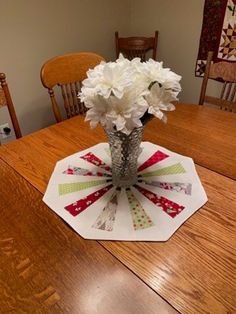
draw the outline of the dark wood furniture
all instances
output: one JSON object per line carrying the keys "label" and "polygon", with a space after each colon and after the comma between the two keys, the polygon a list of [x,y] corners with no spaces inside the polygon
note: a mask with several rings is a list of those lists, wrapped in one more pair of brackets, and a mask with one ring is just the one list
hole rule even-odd
{"label": "dark wood furniture", "polygon": [[[199,102],[199,105],[203,105],[205,103],[216,105],[222,109],[230,111],[236,111],[236,62],[230,62],[224,61],[216,63],[212,63],[213,52],[209,52],[208,54],[206,66],[204,76],[202,83]],[[215,97],[207,95],[207,86],[209,79],[216,79],[222,82],[222,88],[219,97]]]}
{"label": "dark wood furniture", "polygon": [[78,116],[34,133],[0,148],[0,189],[1,197],[0,208],[1,212],[0,229],[0,266],[3,271],[0,277],[0,307],[3,312],[11,312],[68,313],[141,313],[175,313],[174,309],[181,313],[234,313],[236,309],[236,283],[234,278],[236,259],[235,255],[236,201],[236,153],[236,115],[223,111],[195,105],[178,104],[175,112],[168,113],[168,121],[166,125],[155,119],[147,124],[143,139],[166,147],[178,153],[193,157],[196,164],[196,169],[208,196],[209,201],[181,226],[168,242],[161,243],[96,241],[84,240],[50,209],[43,204],[41,200],[56,162],[69,155],[106,140],[104,132],[99,126],[96,130],[90,130],[89,124],[83,122],[84,116]]}
{"label": "dark wood furniture", "polygon": [[17,138],[23,137],[22,136],[19,124],[15,111],[13,103],[6,79],[6,75],[4,73],[0,73],[0,107],[7,106],[10,116],[14,130],[16,137]]}
{"label": "dark wood furniture", "polygon": [[42,67],[40,75],[43,86],[48,89],[51,101],[54,114],[57,122],[62,121],[62,117],[59,105],[55,96],[54,89],[57,85],[61,92],[63,103],[66,113],[67,118],[70,118],[74,116],[85,112],[85,107],[80,101],[78,97],[79,92],[81,87],[81,82],[87,77],[86,73],[89,69],[93,68],[97,65],[102,61],[104,61],[103,57],[97,54],[89,52],[82,52],[78,53],[71,53],[55,57],[47,61]]}
{"label": "dark wood furniture", "polygon": [[152,50],[152,59],[156,60],[156,56],[158,39],[158,31],[155,31],[155,33],[154,37],[119,37],[119,34],[116,30],[115,34],[116,56],[118,59],[119,53],[121,53],[127,58],[130,60],[136,57],[140,57],[142,61],[146,61],[146,53]]}

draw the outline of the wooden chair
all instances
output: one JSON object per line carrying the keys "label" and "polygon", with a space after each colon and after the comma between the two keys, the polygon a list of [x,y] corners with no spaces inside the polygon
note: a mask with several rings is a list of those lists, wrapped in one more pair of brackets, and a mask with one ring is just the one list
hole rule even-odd
{"label": "wooden chair", "polygon": [[[205,103],[212,104],[218,106],[222,109],[229,111],[235,111],[236,107],[236,62],[230,62],[224,61],[216,63],[212,63],[213,52],[209,52],[208,54],[205,72],[204,77],[202,83],[200,97],[199,101],[199,105],[203,105]],[[223,84],[221,92],[220,97],[215,97],[206,95],[207,88],[207,84],[209,79],[215,79],[219,80]]]}
{"label": "wooden chair", "polygon": [[58,86],[60,90],[67,118],[70,118],[74,116],[79,114],[83,114],[86,110],[85,106],[81,103],[77,95],[80,90],[81,86],[81,82],[87,77],[86,73],[89,69],[93,68],[97,65],[102,61],[105,61],[103,57],[97,54],[89,52],[83,52],[79,53],[72,53],[59,56],[53,58],[49,60],[42,66],[41,73],[41,80],[44,87],[47,88],[50,96],[53,110],[57,122],[62,121],[62,117],[54,92],[54,87]]}
{"label": "wooden chair", "polygon": [[15,133],[17,139],[18,138],[22,137],[21,131],[15,111],[14,107],[10,93],[7,82],[6,81],[6,76],[4,73],[0,73],[0,107],[7,106]]}
{"label": "wooden chair", "polygon": [[119,35],[117,31],[115,33],[116,55],[117,59],[118,57],[120,52],[121,53],[127,58],[130,60],[136,57],[140,57],[142,61],[146,61],[146,53],[151,50],[153,51],[152,53],[152,57],[155,61],[156,59],[156,55],[158,39],[158,31],[155,31],[155,36],[153,37],[119,37]]}

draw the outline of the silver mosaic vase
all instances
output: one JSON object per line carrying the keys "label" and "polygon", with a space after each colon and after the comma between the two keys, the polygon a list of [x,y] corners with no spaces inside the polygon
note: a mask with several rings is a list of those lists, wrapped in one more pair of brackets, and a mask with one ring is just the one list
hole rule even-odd
{"label": "silver mosaic vase", "polygon": [[142,139],[143,131],[143,127],[139,127],[141,128],[136,128],[128,135],[118,131],[106,131],[108,137],[111,154],[112,164],[112,175],[113,185],[117,187],[122,187],[126,188],[131,186],[137,182],[137,163],[138,157],[140,153],[140,146]]}

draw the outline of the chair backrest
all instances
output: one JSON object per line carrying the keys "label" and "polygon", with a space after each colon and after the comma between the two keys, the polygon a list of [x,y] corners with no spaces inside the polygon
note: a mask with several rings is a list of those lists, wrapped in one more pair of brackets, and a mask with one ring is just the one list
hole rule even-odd
{"label": "chair backrest", "polygon": [[57,122],[62,121],[62,117],[55,95],[54,91],[54,87],[58,86],[60,90],[67,118],[70,118],[74,116],[79,114],[83,114],[86,110],[85,106],[80,101],[78,97],[78,93],[81,87],[81,82],[87,77],[86,72],[90,69],[94,68],[96,65],[100,64],[101,61],[105,61],[103,57],[97,54],[89,52],[83,52],[79,53],[72,53],[59,56],[53,58],[49,60],[42,66],[41,71],[41,80],[44,87],[47,88],[50,96],[53,110]]}
{"label": "chair backrest", "polygon": [[4,73],[0,73],[0,107],[7,106],[11,119],[13,127],[15,132],[16,138],[18,138],[22,137],[21,131],[15,111],[14,107],[10,93],[6,80],[6,76]]}
{"label": "chair backrest", "polygon": [[146,61],[146,53],[151,50],[153,51],[152,53],[152,57],[155,61],[156,59],[156,55],[158,39],[158,31],[155,31],[155,33],[154,37],[119,37],[119,36],[118,32],[115,32],[116,55],[117,59],[118,57],[120,52],[121,53],[127,58],[130,60],[136,57],[140,57],[142,61]]}
{"label": "chair backrest", "polygon": [[[213,52],[209,52],[208,54],[206,66],[204,76],[202,83],[200,97],[199,101],[199,105],[206,103],[212,104],[218,106],[222,109],[229,111],[234,111],[236,108],[236,62],[229,62],[225,61],[214,63],[212,61],[213,56]],[[222,88],[221,93],[219,97],[215,97],[206,95],[207,89],[207,84],[209,79],[216,79],[222,83]]]}

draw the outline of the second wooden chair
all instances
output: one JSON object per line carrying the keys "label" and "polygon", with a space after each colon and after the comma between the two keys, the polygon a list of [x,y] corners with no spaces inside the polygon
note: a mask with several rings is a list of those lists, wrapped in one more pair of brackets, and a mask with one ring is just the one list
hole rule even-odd
{"label": "second wooden chair", "polygon": [[[205,103],[212,104],[221,108],[228,111],[236,111],[236,62],[229,62],[225,61],[214,63],[212,61],[213,56],[213,52],[209,52],[208,54],[206,66],[204,76],[202,83],[200,97],[199,101],[199,105],[203,105]],[[211,96],[207,95],[207,87],[209,79],[215,79],[219,80],[222,84],[222,89],[219,97]]]}
{"label": "second wooden chair", "polygon": [[156,55],[158,39],[158,31],[155,31],[155,33],[154,37],[119,37],[119,36],[118,32],[115,32],[116,55],[117,59],[118,57],[120,52],[121,53],[127,58],[130,60],[136,57],[140,57],[142,61],[146,61],[146,56],[147,52],[152,50],[152,57],[155,61],[156,59]]}
{"label": "second wooden chair", "polygon": [[66,113],[67,118],[70,118],[74,116],[85,112],[85,108],[83,104],[79,101],[78,94],[80,90],[81,86],[81,82],[87,77],[86,73],[88,70],[93,68],[97,65],[102,61],[105,61],[103,57],[97,54],[89,52],[82,52],[80,53],[72,53],[59,56],[53,58],[49,60],[42,66],[41,73],[41,80],[44,87],[47,88],[50,96],[53,110],[57,122],[62,121],[62,117],[58,103],[56,99],[54,91],[54,87],[58,86],[60,88],[64,106]]}

